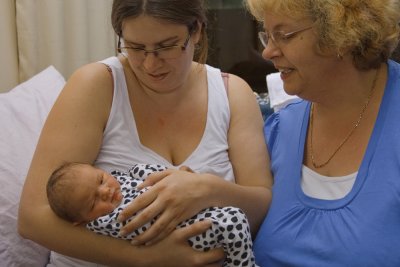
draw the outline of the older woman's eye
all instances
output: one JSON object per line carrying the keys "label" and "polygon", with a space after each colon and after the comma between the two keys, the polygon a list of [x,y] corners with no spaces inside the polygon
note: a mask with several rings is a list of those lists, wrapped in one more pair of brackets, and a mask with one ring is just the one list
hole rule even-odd
{"label": "older woman's eye", "polygon": [[282,32],[276,31],[278,32],[272,32],[269,36],[273,41],[278,42],[282,40]]}
{"label": "older woman's eye", "polygon": [[276,32],[275,37],[275,39],[282,41],[288,40],[294,35],[290,34],[287,34],[283,32]]}

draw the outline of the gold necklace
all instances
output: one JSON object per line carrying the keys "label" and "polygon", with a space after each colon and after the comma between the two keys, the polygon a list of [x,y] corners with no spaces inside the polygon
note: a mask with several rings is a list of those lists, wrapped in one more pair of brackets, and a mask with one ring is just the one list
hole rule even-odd
{"label": "gold necklace", "polygon": [[313,116],[314,106],[313,102],[311,105],[310,118],[310,155],[312,164],[316,169],[321,168],[328,164],[331,160],[336,154],[339,151],[352,135],[358,127],[370,102],[377,80],[379,72],[379,70],[377,70],[371,87],[370,92],[365,102],[356,122],[353,127],[343,140],[326,161],[318,165],[315,161],[313,150]]}

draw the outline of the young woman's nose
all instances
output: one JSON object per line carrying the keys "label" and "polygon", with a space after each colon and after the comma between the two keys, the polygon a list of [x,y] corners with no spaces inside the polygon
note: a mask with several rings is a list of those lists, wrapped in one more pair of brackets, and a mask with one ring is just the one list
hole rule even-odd
{"label": "young woman's nose", "polygon": [[145,69],[149,72],[151,72],[159,67],[161,60],[155,53],[147,53],[145,59],[144,57],[143,63],[142,63]]}

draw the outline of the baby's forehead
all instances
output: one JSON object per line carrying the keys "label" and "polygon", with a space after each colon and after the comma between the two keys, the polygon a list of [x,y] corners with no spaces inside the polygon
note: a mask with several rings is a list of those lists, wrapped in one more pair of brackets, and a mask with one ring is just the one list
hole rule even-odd
{"label": "baby's forehead", "polygon": [[100,169],[99,169],[87,164],[78,164],[80,165],[73,166],[71,169],[70,173],[76,177],[74,178],[91,177],[96,177],[96,175],[101,175],[102,172],[104,172]]}
{"label": "baby's forehead", "polygon": [[90,198],[91,195],[88,193],[95,190],[101,178],[101,172],[97,172],[95,168],[86,168],[86,166],[80,166],[71,170],[71,172],[66,176],[65,182],[75,196],[80,196],[82,202],[86,198]]}

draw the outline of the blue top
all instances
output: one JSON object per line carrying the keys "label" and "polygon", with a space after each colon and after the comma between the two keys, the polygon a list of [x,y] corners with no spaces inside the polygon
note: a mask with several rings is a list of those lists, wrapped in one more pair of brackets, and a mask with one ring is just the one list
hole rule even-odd
{"label": "blue top", "polygon": [[376,123],[352,190],[343,198],[336,200],[323,200],[309,197],[303,193],[300,183],[304,149],[310,110],[310,103],[302,100],[294,103],[269,118],[265,126],[265,134],[271,159],[271,166],[275,180],[271,205],[268,215],[262,225],[255,241],[254,247],[257,264],[263,267],[285,266],[318,267],[333,267],[400,266],[400,65],[392,61],[388,61],[388,79]]}

